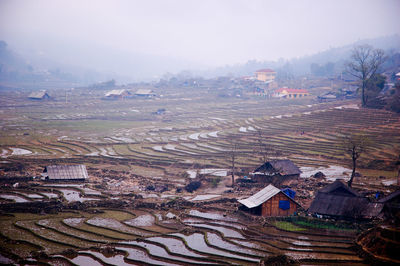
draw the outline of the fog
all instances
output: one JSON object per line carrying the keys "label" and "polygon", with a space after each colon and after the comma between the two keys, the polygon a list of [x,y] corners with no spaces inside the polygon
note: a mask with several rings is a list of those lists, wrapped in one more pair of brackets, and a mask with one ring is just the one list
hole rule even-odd
{"label": "fog", "polygon": [[128,1],[106,1],[102,0],[86,1],[52,1],[48,0],[30,1],[2,1],[0,3],[0,39],[6,41],[11,48],[38,64],[56,64],[73,67],[85,68],[138,78],[160,75],[166,72],[177,72],[186,69],[204,69],[233,64],[244,63],[249,60],[277,60],[281,58],[290,58],[308,55],[334,47],[342,46],[363,39],[396,34],[400,34],[398,15],[400,11],[400,1],[395,0],[317,1],[181,1],[174,0]]}

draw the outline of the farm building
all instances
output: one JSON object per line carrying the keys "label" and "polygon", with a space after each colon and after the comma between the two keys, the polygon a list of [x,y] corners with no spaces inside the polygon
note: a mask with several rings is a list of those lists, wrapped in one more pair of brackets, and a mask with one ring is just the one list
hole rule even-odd
{"label": "farm building", "polygon": [[61,181],[70,180],[83,181],[87,179],[88,179],[88,174],[85,165],[49,165],[51,166],[46,166],[44,170],[42,176],[47,180]]}
{"label": "farm building", "polygon": [[256,80],[266,82],[272,80],[274,80],[276,76],[276,72],[270,69],[259,69],[261,70],[257,70],[255,73]]}
{"label": "farm building", "polygon": [[42,100],[49,99],[51,98],[47,92],[43,90],[43,91],[32,92],[28,97],[29,99],[36,100]]}
{"label": "farm building", "polygon": [[336,180],[336,181],[318,191],[316,196],[308,210],[309,213],[319,216],[343,219],[369,219],[378,216],[382,210],[384,204],[370,202],[367,198],[362,196],[342,182],[341,180]]}
{"label": "farm building", "polygon": [[105,96],[106,99],[120,99],[128,97],[128,96],[132,94],[127,90],[125,89],[115,89],[106,93]]}
{"label": "farm building", "polygon": [[305,97],[308,96],[309,96],[309,92],[305,89],[295,89],[284,87],[282,88],[280,88],[274,91],[273,97],[278,98],[292,99]]}
{"label": "farm building", "polygon": [[285,159],[283,160],[273,160],[266,162],[253,171],[250,175],[252,176],[252,180],[259,182],[279,184],[287,180],[294,179],[300,177],[301,171],[291,160]]}
{"label": "farm building", "polygon": [[328,102],[337,100],[337,97],[335,93],[333,92],[328,92],[319,96],[318,97],[319,102]]}
{"label": "farm building", "polygon": [[253,195],[245,199],[238,200],[238,202],[242,204],[242,209],[243,209],[257,215],[262,215],[263,217],[280,216],[287,216],[292,215],[297,212],[300,206],[295,200],[286,194],[281,190],[270,184],[266,187],[260,191]]}
{"label": "farm building", "polygon": [[155,97],[156,95],[152,90],[148,89],[140,89],[136,91],[135,96],[144,97],[149,97],[147,98]]}

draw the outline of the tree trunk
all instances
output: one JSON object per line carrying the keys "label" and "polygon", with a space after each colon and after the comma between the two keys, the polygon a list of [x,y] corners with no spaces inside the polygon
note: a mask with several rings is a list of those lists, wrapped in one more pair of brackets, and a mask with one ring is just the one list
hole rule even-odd
{"label": "tree trunk", "polygon": [[362,82],[362,107],[365,107],[366,105],[365,92],[366,82],[364,79]]}
{"label": "tree trunk", "polygon": [[356,169],[356,161],[357,159],[355,151],[355,147],[353,147],[352,156],[352,160],[353,164],[351,177],[349,181],[348,182],[348,186],[351,187],[352,185],[353,180],[355,175]]}

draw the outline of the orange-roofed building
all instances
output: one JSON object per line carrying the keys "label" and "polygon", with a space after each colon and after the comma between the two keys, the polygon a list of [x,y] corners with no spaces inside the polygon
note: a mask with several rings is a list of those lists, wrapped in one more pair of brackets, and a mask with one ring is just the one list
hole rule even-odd
{"label": "orange-roofed building", "polygon": [[273,97],[280,98],[285,98],[289,99],[296,98],[300,98],[305,97],[310,95],[310,93],[305,89],[295,89],[284,87],[274,91],[274,93]]}
{"label": "orange-roofed building", "polygon": [[261,81],[265,82],[274,80],[276,76],[276,72],[270,69],[260,69],[255,72],[256,79],[259,81]]}

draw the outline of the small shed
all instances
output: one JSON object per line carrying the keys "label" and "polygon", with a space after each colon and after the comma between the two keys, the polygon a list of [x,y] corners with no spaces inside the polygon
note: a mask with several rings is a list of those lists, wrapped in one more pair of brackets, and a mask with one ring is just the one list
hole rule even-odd
{"label": "small shed", "polygon": [[383,204],[383,213],[387,218],[397,217],[398,220],[400,220],[400,190],[398,190],[394,192],[383,198],[378,201],[378,203]]}
{"label": "small shed", "polygon": [[87,170],[85,165],[49,165],[51,166],[46,166],[44,170],[42,175],[45,179],[46,180],[65,181],[70,180],[83,181],[87,179],[88,179],[88,175]]}
{"label": "small shed", "polygon": [[120,99],[128,97],[128,96],[132,94],[127,90],[125,89],[115,89],[106,93],[105,96],[106,99]]}
{"label": "small shed", "polygon": [[135,96],[144,97],[149,97],[147,98],[155,97],[156,95],[152,90],[148,89],[140,89],[136,91]]}
{"label": "small shed", "polygon": [[29,99],[34,100],[42,100],[49,99],[51,98],[47,92],[43,90],[41,91],[32,92],[28,97]]}
{"label": "small shed", "polygon": [[294,179],[300,177],[301,171],[291,160],[285,159],[283,160],[273,160],[266,162],[253,171],[252,175],[252,179],[258,182],[271,183],[276,185],[280,184],[285,181],[290,179]]}
{"label": "small shed", "polygon": [[308,210],[309,213],[322,216],[341,219],[369,219],[378,216],[382,209],[383,204],[370,202],[367,198],[362,196],[342,182],[341,180],[337,180],[320,190],[319,190],[315,198],[312,202]]}
{"label": "small shed", "polygon": [[280,216],[287,216],[292,215],[297,212],[300,206],[295,200],[287,195],[282,191],[271,184],[266,187],[255,194],[245,199],[238,200],[238,202],[242,204],[242,209],[243,209],[257,215],[262,215],[263,217]]}

